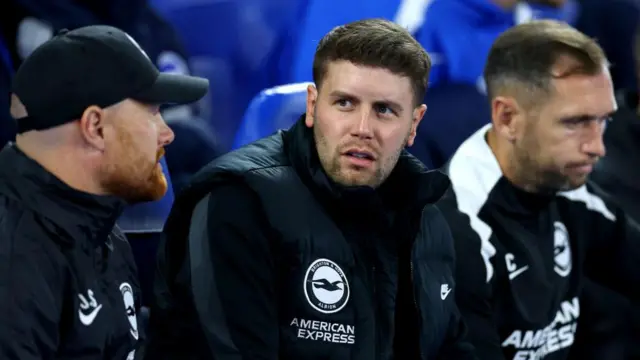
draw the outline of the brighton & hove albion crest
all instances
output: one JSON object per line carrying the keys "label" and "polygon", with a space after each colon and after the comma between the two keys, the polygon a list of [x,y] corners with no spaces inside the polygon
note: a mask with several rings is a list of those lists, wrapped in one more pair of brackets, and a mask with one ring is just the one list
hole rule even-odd
{"label": "brighton & hove albion crest", "polygon": [[572,267],[572,257],[569,240],[567,229],[563,223],[559,222],[554,222],[554,270],[559,276],[566,277],[571,273]]}
{"label": "brighton & hove albion crest", "polygon": [[341,268],[333,261],[326,259],[316,259],[309,267],[305,275],[303,287],[305,296],[310,305],[316,310],[322,313],[329,314],[335,313],[341,310],[347,304],[350,294],[349,284],[345,275]]}

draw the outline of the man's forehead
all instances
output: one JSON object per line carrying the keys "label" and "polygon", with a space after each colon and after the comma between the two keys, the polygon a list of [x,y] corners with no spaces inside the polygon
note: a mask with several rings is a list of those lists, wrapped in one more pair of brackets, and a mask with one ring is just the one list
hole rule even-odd
{"label": "man's forehead", "polygon": [[330,63],[327,69],[327,74],[325,81],[329,93],[336,92],[349,94],[349,95],[373,101],[381,101],[385,99],[400,103],[412,100],[410,96],[407,100],[407,96],[412,94],[411,80],[408,77],[396,74],[386,69],[382,68],[359,65],[344,61]]}
{"label": "man's forehead", "polygon": [[612,81],[608,69],[606,69],[602,72],[594,75],[575,75],[560,79],[554,79],[550,98],[550,102],[557,107],[562,108],[567,112],[573,112],[586,114],[590,114],[594,116],[603,116],[617,110],[617,105]]}

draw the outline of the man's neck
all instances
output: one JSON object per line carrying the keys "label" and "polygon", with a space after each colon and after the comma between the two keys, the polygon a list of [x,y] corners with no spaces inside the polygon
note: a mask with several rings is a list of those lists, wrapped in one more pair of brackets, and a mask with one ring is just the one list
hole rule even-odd
{"label": "man's neck", "polygon": [[96,195],[105,195],[103,189],[96,183],[95,178],[92,174],[93,167],[80,156],[76,156],[72,151],[65,151],[64,148],[48,149],[39,149],[17,142],[16,145],[25,155],[35,161],[46,170],[68,186],[79,191]]}

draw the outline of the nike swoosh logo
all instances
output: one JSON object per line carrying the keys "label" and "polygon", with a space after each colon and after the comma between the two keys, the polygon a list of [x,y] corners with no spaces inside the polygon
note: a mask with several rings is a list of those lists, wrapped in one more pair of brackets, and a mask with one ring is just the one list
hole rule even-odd
{"label": "nike swoosh logo", "polygon": [[441,293],[441,299],[444,300],[445,300],[448,295],[451,291],[453,289],[450,289],[444,293]]}
{"label": "nike swoosh logo", "polygon": [[102,305],[98,305],[94,310],[88,314],[84,314],[81,310],[78,310],[79,318],[82,324],[86,326],[88,326],[92,324],[102,307]]}
{"label": "nike swoosh logo", "polygon": [[509,279],[512,280],[521,274],[525,271],[528,270],[529,266],[527,265],[510,273],[509,275]]}

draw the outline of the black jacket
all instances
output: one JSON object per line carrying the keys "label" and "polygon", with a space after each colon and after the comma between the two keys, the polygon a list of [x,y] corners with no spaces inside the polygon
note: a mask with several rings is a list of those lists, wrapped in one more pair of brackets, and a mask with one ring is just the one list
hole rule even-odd
{"label": "black jacket", "polygon": [[139,300],[139,288],[130,248],[125,238],[113,225],[124,204],[119,200],[107,196],[100,197],[77,191],[67,186],[10,144],[0,152],[0,252],[0,358],[21,360],[42,359],[132,359],[141,335],[138,330],[136,317]]}
{"label": "black jacket", "polygon": [[454,299],[455,285],[453,275],[454,256],[450,230],[434,204],[450,184],[442,173],[426,172],[416,159],[404,152],[393,173],[378,191],[367,188],[341,188],[329,181],[319,163],[311,130],[301,120],[287,132],[281,132],[222,157],[203,170],[177,199],[165,229],[166,242],[160,252],[155,304],[151,311],[150,327],[153,331],[147,354],[149,359],[393,359],[474,359],[471,347],[461,341],[463,330]]}
{"label": "black jacket", "polygon": [[604,140],[607,154],[597,164],[590,178],[599,186],[615,201],[629,213],[635,221],[640,223],[640,168],[637,164],[640,164],[640,117],[636,108],[622,107],[614,116],[613,120],[608,125],[604,135]]}
{"label": "black jacket", "polygon": [[583,354],[579,359],[626,360],[626,337],[629,333],[630,302],[640,303],[640,290],[632,284],[640,284],[640,231],[620,208],[606,201],[588,184],[574,190],[547,195],[529,193],[516,187],[503,176],[500,166],[485,139],[489,125],[479,130],[463,143],[451,160],[447,168],[454,192],[440,203],[442,212],[452,226],[457,257],[458,305],[469,328],[469,339],[476,348],[481,359],[513,359],[544,358],[550,360],[564,360],[577,353]]}
{"label": "black jacket", "polygon": [[[609,200],[619,205],[635,222],[640,224],[640,166],[640,117],[638,113],[638,92],[628,92],[625,99],[619,99],[620,110],[614,116],[612,120],[608,125],[604,137],[604,141],[607,153],[597,164],[590,178],[603,192]],[[636,359],[640,359],[640,344],[637,340],[640,336],[640,304],[636,304],[633,317],[632,356]]]}

